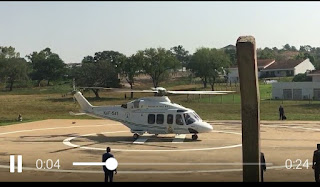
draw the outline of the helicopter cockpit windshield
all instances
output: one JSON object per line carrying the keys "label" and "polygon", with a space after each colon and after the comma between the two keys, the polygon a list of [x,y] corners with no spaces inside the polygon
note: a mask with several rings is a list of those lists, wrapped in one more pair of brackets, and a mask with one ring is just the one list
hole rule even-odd
{"label": "helicopter cockpit windshield", "polygon": [[189,125],[197,121],[199,121],[202,119],[194,112],[187,112],[189,113],[184,113],[184,118],[187,126],[188,125]]}

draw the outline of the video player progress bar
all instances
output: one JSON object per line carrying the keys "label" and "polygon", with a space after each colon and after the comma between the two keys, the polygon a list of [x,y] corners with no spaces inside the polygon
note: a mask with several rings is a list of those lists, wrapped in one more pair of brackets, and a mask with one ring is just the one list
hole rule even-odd
{"label": "video player progress bar", "polygon": [[[230,166],[249,165],[260,165],[260,163],[119,163],[119,165],[124,165],[131,166],[129,165],[135,166],[139,165],[152,166],[160,166],[173,165],[177,166],[182,165],[180,166],[191,165],[204,165],[223,166]],[[102,166],[107,164],[104,162],[73,162],[73,165],[76,166]],[[266,166],[273,166],[273,163],[265,163]]]}

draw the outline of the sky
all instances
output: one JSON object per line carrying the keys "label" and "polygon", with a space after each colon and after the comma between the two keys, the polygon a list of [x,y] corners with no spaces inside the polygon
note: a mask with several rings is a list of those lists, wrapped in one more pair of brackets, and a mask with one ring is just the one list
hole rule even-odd
{"label": "sky", "polygon": [[302,45],[320,46],[320,2],[240,2],[192,1],[178,2],[166,1],[160,2],[124,1],[118,2],[114,1],[76,2],[15,2],[0,2],[0,46],[12,46],[24,57],[35,51],[40,51],[48,47],[54,52],[58,54],[65,63],[80,63],[83,57],[102,51],[109,50],[117,51],[129,56],[142,49],[162,47],[169,49],[174,46],[181,45],[192,54],[200,47],[221,48],[230,44],[236,45],[236,41],[239,36],[250,35],[255,36],[257,48],[272,47],[282,48],[287,43],[298,48]]}

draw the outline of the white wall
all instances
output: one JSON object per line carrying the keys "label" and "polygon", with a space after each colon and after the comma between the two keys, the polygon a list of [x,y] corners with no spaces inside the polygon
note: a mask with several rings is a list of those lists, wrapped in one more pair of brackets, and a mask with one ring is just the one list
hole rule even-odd
{"label": "white wall", "polygon": [[315,68],[312,63],[311,63],[309,59],[307,59],[305,60],[295,67],[294,75],[296,75],[300,73],[304,73],[308,70],[315,70]]}
{"label": "white wall", "polygon": [[276,96],[278,99],[282,99],[283,97],[283,89],[302,89],[302,97],[307,96],[305,97],[309,97],[309,94],[312,99],[313,95],[313,89],[315,88],[319,88],[320,90],[320,82],[279,82],[277,83],[272,83],[272,99],[276,99]]}
{"label": "white wall", "polygon": [[237,82],[239,82],[239,79],[238,68],[229,68],[228,81],[229,82],[231,81],[232,83]]}
{"label": "white wall", "polygon": [[320,82],[320,75],[313,75],[312,77],[312,81],[315,82]]}

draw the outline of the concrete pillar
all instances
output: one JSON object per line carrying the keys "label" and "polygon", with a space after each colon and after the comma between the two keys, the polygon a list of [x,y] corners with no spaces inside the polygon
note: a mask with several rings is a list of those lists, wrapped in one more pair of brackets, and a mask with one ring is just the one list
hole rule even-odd
{"label": "concrete pillar", "polygon": [[237,59],[240,83],[241,101],[242,134],[242,144],[243,168],[243,182],[260,182],[260,114],[260,101],[259,94],[258,75],[257,77],[258,72],[256,54],[256,49],[255,38],[251,36],[242,36],[238,38],[236,46],[237,54]]}

